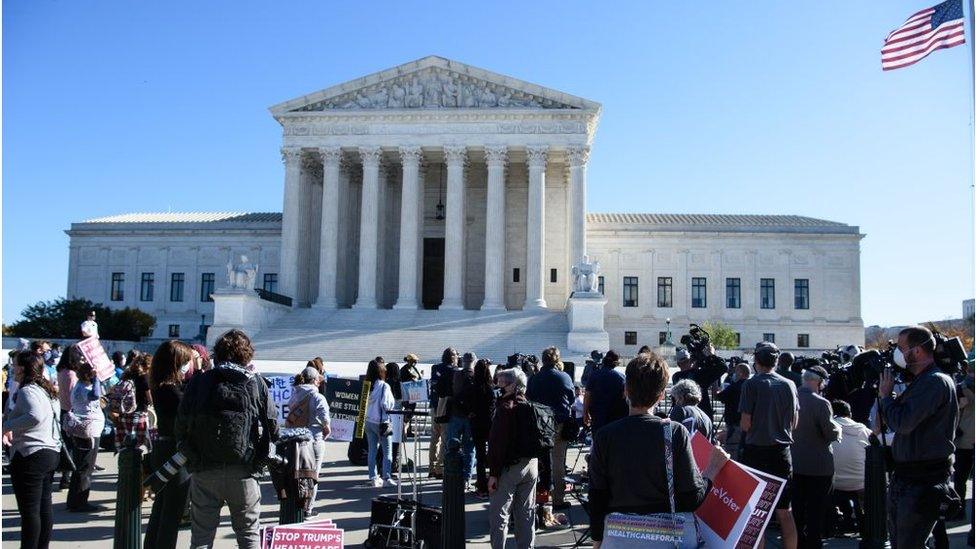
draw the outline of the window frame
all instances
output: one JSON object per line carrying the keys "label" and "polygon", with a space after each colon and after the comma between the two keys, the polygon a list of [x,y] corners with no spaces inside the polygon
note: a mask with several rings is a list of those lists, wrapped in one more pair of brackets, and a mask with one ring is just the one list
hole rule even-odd
{"label": "window frame", "polygon": [[628,308],[635,308],[639,307],[639,277],[635,276],[623,276],[622,299],[622,306]]}
{"label": "window frame", "polygon": [[603,275],[599,275],[598,278],[598,289],[599,293],[605,296],[605,278]]}
{"label": "window frame", "polygon": [[[673,308],[673,277],[667,276],[659,276],[657,279],[657,308]],[[662,290],[664,291],[664,295],[662,297]],[[663,297],[667,300],[661,298]]]}
{"label": "window frame", "polygon": [[140,282],[140,302],[154,302],[154,289],[155,283],[154,272],[142,272]]}
{"label": "window frame", "polygon": [[[707,277],[692,277],[691,296],[691,308],[701,308],[699,309],[707,308]],[[696,304],[696,300],[698,300],[698,304]],[[700,292],[700,295],[695,295]]]}
{"label": "window frame", "polygon": [[763,341],[775,344],[775,333],[763,333]]}
{"label": "window frame", "polygon": [[624,345],[632,345],[637,346],[637,331],[625,331],[624,336]]}
{"label": "window frame", "polygon": [[181,328],[180,324],[168,324],[168,337],[172,339],[175,338],[180,338]]}
{"label": "window frame", "polygon": [[797,310],[810,310],[810,286],[808,278],[798,278],[794,280],[794,308]]}
{"label": "window frame", "polygon": [[[215,272],[202,272],[200,279],[200,302],[213,302],[211,295],[215,290]],[[209,291],[205,290],[209,285]]]}
{"label": "window frame", "polygon": [[775,278],[760,278],[760,309],[769,310],[773,310],[776,308],[775,299]]}
{"label": "window frame", "polygon": [[810,348],[810,333],[797,333],[797,348]]}
{"label": "window frame", "polygon": [[264,273],[262,280],[262,290],[268,292],[277,293],[278,285],[278,273]]}
{"label": "window frame", "polygon": [[[741,309],[742,302],[741,297],[741,277],[726,277],[726,309]],[[733,290],[734,295],[730,294],[730,290]]]}
{"label": "window frame", "polygon": [[183,302],[185,298],[185,272],[172,272],[170,280],[170,302]]}
{"label": "window frame", "polygon": [[110,301],[117,302],[124,301],[124,296],[125,272],[114,272],[111,274],[110,291]]}

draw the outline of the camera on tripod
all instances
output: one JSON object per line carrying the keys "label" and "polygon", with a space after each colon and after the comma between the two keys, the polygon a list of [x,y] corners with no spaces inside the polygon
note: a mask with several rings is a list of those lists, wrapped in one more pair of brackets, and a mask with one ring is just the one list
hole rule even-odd
{"label": "camera on tripod", "polygon": [[[889,340],[886,350],[872,349],[863,351],[852,358],[849,365],[840,367],[847,375],[853,386],[859,387],[864,385],[876,387],[882,374],[886,369],[890,369],[897,382],[911,381],[912,375],[908,370],[897,365],[893,358],[897,343],[893,340]],[[933,329],[933,337],[935,344],[933,355],[935,363],[942,373],[952,376],[960,372],[967,359],[964,347],[959,337],[950,338],[938,331]]]}
{"label": "camera on tripod", "polygon": [[732,372],[734,368],[734,364],[728,363],[723,359],[712,353],[710,336],[707,331],[697,324],[691,323],[687,334],[681,336],[680,342],[687,350],[696,364],[700,367],[707,368],[709,365],[721,363],[727,372]]}

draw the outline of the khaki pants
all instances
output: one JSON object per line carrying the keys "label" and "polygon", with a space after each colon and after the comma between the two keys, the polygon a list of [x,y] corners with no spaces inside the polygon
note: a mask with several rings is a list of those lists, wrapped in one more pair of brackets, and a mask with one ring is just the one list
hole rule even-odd
{"label": "khaki pants", "polygon": [[562,437],[562,424],[556,424],[556,435],[554,438],[554,446],[552,450],[552,463],[553,501],[554,504],[562,504],[565,500],[565,484],[566,459],[569,441]]}
{"label": "khaki pants", "polygon": [[230,511],[232,528],[235,534],[238,547],[244,549],[257,549],[260,545],[259,529],[261,490],[257,480],[250,476],[249,468],[241,466],[227,466],[221,468],[206,470],[193,473],[190,478],[191,520],[191,546],[195,549],[203,548],[212,549],[216,531],[220,524],[220,515],[222,507],[226,503]]}
{"label": "khaki pants", "polygon": [[429,449],[429,458],[430,472],[437,474],[442,474],[443,470],[443,458],[444,448],[443,439],[447,424],[432,422],[431,427],[431,435]]}
{"label": "khaki pants", "polygon": [[538,460],[523,458],[516,463],[503,469],[498,479],[495,492],[490,496],[489,513],[490,536],[492,549],[504,549],[510,517],[514,517],[512,523],[515,536],[517,549],[529,549],[534,547],[535,533],[535,503],[536,485],[538,478]]}

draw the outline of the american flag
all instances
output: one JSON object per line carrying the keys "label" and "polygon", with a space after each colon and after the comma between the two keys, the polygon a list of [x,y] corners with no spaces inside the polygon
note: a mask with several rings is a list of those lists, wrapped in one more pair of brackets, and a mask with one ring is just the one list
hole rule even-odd
{"label": "american flag", "polygon": [[906,22],[887,36],[882,51],[882,70],[891,70],[909,66],[921,60],[934,51],[965,44],[964,18],[962,0],[947,0],[935,6],[922,10],[910,16]]}

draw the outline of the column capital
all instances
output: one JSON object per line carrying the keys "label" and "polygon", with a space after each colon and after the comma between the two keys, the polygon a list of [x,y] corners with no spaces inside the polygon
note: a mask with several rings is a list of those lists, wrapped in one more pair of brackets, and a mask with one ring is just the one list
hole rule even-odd
{"label": "column capital", "polygon": [[466,162],[467,156],[467,147],[463,145],[454,144],[452,145],[445,145],[444,150],[447,164],[462,164]]}
{"label": "column capital", "polygon": [[289,164],[294,165],[301,161],[302,156],[302,152],[301,148],[297,147],[281,147],[281,154],[282,160],[286,165]]}
{"label": "column capital", "polygon": [[342,160],[342,152],[340,147],[335,146],[319,148],[317,151],[323,165],[323,166],[332,165],[338,165]]}
{"label": "column capital", "polygon": [[399,146],[399,153],[401,158],[401,162],[406,165],[406,164],[419,165],[422,160],[423,156],[421,147],[413,145]]}
{"label": "column capital", "polygon": [[364,165],[370,164],[371,165],[378,165],[382,154],[381,148],[377,146],[371,146],[367,147],[359,147],[359,153]]}
{"label": "column capital", "polygon": [[582,167],[587,163],[590,151],[590,146],[572,146],[567,148],[567,154],[570,167]]}
{"label": "column capital", "polygon": [[533,145],[526,147],[527,159],[529,167],[535,166],[538,167],[545,167],[549,147],[545,145]]}
{"label": "column capital", "polygon": [[507,153],[508,149],[506,145],[491,144],[485,146],[486,163],[491,164],[504,164],[507,160]]}

